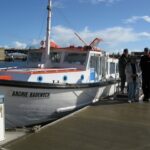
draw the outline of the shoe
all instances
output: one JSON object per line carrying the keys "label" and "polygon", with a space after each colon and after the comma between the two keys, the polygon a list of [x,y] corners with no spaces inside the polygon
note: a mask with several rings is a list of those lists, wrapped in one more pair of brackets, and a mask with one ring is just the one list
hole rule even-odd
{"label": "shoe", "polygon": [[143,101],[148,102],[149,100],[147,96],[145,97],[144,95]]}
{"label": "shoe", "polygon": [[128,103],[132,103],[132,100],[128,100]]}
{"label": "shoe", "polygon": [[149,102],[149,100],[145,98],[144,97],[143,102]]}

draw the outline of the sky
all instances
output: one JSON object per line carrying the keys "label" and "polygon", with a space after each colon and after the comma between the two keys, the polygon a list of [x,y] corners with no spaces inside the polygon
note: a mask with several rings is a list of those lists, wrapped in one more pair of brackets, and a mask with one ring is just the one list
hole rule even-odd
{"label": "sky", "polygon": [[[108,52],[122,52],[123,48],[127,48],[131,51],[143,51],[144,47],[150,47],[150,0],[52,0],[52,14],[51,27],[52,25],[51,34],[51,40],[55,41],[59,46],[67,46],[72,45],[79,46],[83,46],[83,44],[77,37],[74,33],[77,33],[88,45],[96,38],[101,38],[102,40],[98,47]],[[40,41],[45,39],[46,31],[46,25],[47,11],[46,9],[48,0],[0,0],[0,47],[13,48],[20,48],[39,47]]]}

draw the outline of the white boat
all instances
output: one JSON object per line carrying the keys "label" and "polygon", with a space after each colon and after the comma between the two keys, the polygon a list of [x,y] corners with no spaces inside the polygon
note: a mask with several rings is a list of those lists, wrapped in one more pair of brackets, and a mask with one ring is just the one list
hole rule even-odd
{"label": "white boat", "polygon": [[116,92],[116,87],[118,75],[117,67],[118,63],[118,59],[111,58],[104,52],[97,48],[95,48],[94,43],[98,43],[99,39],[94,40],[89,46],[80,47],[76,47],[72,46],[64,48],[55,47],[50,49],[50,30],[51,8],[51,0],[48,0],[48,15],[47,34],[46,47],[44,50],[43,48],[36,50],[31,51],[28,58],[28,68],[5,68],[0,70],[0,94],[4,94],[5,98],[6,128],[21,127],[46,122],[55,119],[62,113],[74,110],[98,101],[102,97],[111,95]]}

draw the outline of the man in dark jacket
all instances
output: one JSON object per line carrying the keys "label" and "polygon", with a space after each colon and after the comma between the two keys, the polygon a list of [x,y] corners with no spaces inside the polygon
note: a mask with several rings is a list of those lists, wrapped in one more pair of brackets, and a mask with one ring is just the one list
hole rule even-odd
{"label": "man in dark jacket", "polygon": [[127,63],[129,59],[128,53],[128,49],[124,49],[123,53],[119,59],[119,74],[121,81],[121,92],[124,93],[125,84],[126,80],[125,69]]}
{"label": "man in dark jacket", "polygon": [[144,96],[143,102],[144,101],[148,101],[148,100],[150,97],[150,61],[149,50],[148,48],[144,48],[144,54],[141,58],[140,63],[140,65],[142,73],[142,88]]}

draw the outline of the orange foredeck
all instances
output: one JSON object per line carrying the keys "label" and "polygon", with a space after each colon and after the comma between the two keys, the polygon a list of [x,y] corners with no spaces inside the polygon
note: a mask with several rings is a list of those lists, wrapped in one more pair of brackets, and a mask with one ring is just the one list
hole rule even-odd
{"label": "orange foredeck", "polygon": [[6,75],[2,75],[4,76],[0,76],[0,80],[12,80],[12,76]]}

